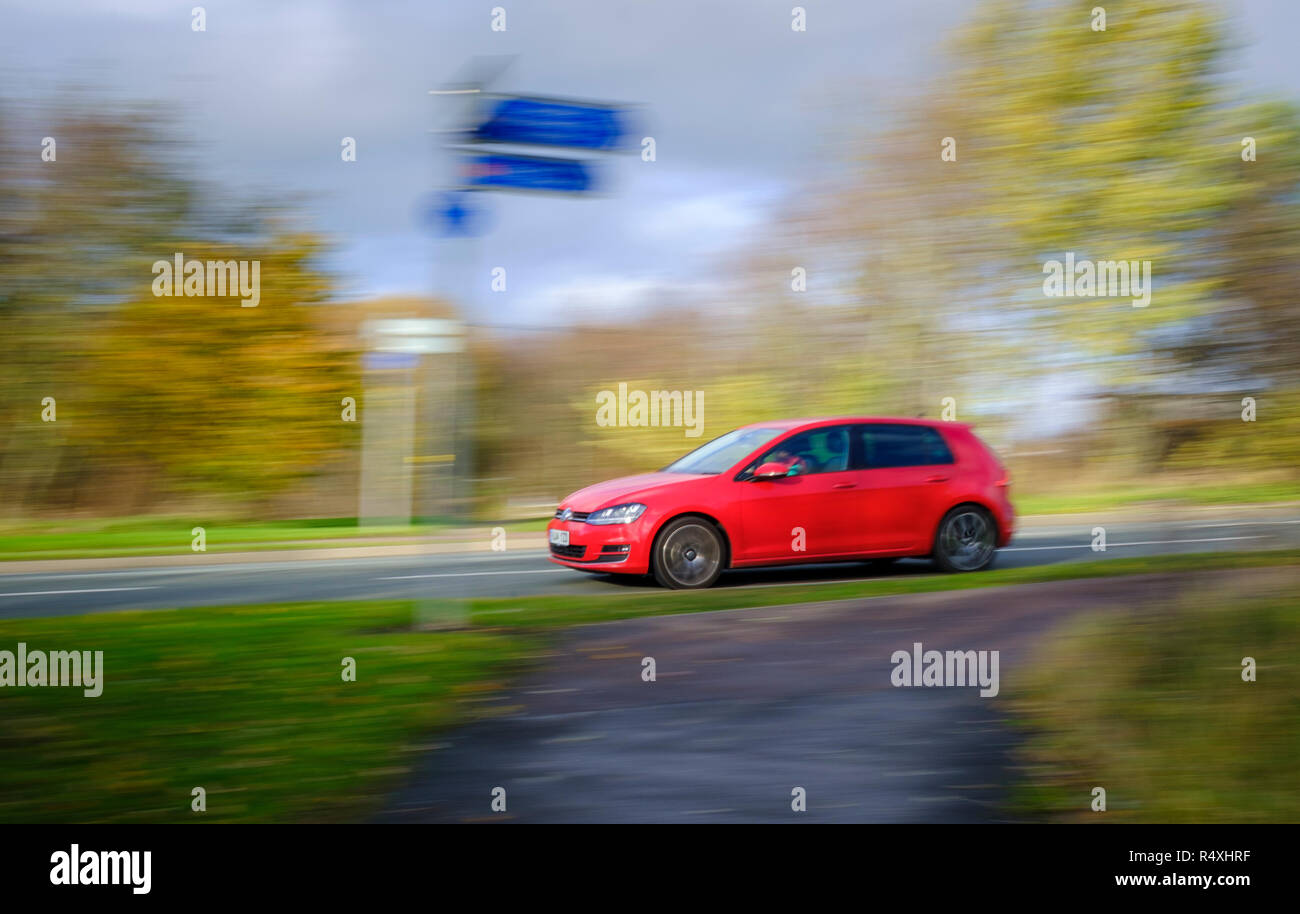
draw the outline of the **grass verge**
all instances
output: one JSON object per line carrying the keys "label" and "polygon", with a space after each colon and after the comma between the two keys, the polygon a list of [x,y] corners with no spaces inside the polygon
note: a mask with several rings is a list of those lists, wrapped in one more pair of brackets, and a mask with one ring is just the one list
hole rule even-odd
{"label": "grass verge", "polygon": [[[1022,815],[1061,821],[1168,823],[1300,822],[1300,781],[1295,762],[1300,750],[1300,588],[1290,579],[1268,595],[1244,599],[1232,591],[1211,592],[1168,606],[1131,608],[1129,612],[1079,618],[1056,634],[1048,643],[1024,687],[1011,696],[1019,724],[1028,732],[1022,748],[1026,775],[1014,799]],[[1253,656],[1258,665],[1256,682],[1242,681],[1242,659]],[[1091,811],[1093,788],[1106,788],[1106,812]]]}
{"label": "grass verge", "polygon": [[1300,481],[1238,483],[1219,485],[1139,486],[1112,486],[1102,490],[1062,494],[1059,486],[1051,495],[1020,492],[1013,493],[1013,502],[1020,515],[1072,514],[1150,504],[1193,506],[1244,505],[1300,501]]}
{"label": "grass verge", "polygon": [[[339,821],[361,817],[377,808],[415,761],[430,732],[481,714],[482,698],[523,665],[534,647],[527,637],[495,631],[419,632],[410,630],[415,608],[410,601],[368,601],[119,613],[0,621],[0,649],[15,652],[20,640],[31,650],[103,650],[104,685],[101,697],[88,699],[78,688],[3,688],[0,698],[0,822]],[[192,788],[207,790],[207,812],[191,812]],[[342,681],[343,657],[357,660],[356,682]]]}
{"label": "grass verge", "polygon": [[[28,522],[0,526],[0,561],[93,558],[152,555],[192,555],[193,527],[204,527],[206,552],[213,553],[291,549],[388,545],[405,538],[455,532],[458,526],[446,521],[359,527],[355,518],[330,518],[265,522],[236,522],[195,517],[155,517],[92,521]],[[512,532],[545,530],[547,520],[526,520],[500,524]]]}
{"label": "grass verge", "polygon": [[916,593],[993,587],[1133,574],[1250,568],[1300,564],[1300,548],[1259,552],[1205,553],[1128,557],[986,571],[975,574],[888,574],[870,579],[777,586],[721,587],[700,591],[672,591],[655,588],[629,588],[626,593],[585,597],[562,595],[515,598],[482,598],[469,601],[474,623],[544,628],[596,623],[646,616],[723,610]]}

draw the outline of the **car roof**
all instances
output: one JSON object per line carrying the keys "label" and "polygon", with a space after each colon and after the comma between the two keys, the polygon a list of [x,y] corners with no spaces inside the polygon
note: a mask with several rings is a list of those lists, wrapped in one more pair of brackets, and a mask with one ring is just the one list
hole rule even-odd
{"label": "car roof", "polygon": [[866,416],[838,416],[834,417],[790,419],[751,423],[742,428],[773,428],[791,431],[833,425],[852,423],[879,423],[917,425],[930,427],[943,426],[969,428],[968,424],[942,420],[912,417]]}

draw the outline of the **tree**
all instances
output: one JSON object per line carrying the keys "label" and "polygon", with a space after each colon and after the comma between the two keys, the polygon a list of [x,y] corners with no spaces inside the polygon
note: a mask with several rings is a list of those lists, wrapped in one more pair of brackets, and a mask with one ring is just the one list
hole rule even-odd
{"label": "tree", "polygon": [[[295,230],[274,201],[238,201],[218,207],[181,158],[181,150],[156,112],[62,101],[37,109],[8,111],[0,126],[0,371],[5,397],[0,403],[0,474],[6,510],[97,506],[141,481],[128,503],[143,508],[172,488],[199,488],[233,500],[260,499],[312,469],[349,434],[338,416],[340,398],[357,390],[345,380],[352,364],[343,339],[322,329],[312,313],[331,285],[317,264],[321,242]],[[153,296],[151,265],[178,252],[188,259],[261,261],[262,299],[257,308],[241,308],[236,298]],[[42,161],[38,149],[15,149],[16,123],[32,123],[57,141],[56,161]],[[41,422],[41,401],[50,396],[57,402],[57,421]]]}
{"label": "tree", "polygon": [[246,259],[260,262],[261,292],[257,307],[242,307],[239,297],[209,295],[169,297],[139,295],[118,307],[89,347],[95,371],[70,442],[103,461],[150,467],[167,487],[260,501],[307,475],[348,441],[355,427],[341,421],[341,397],[360,392],[347,356],[352,341],[322,328],[316,308],[328,289],[312,265],[321,243],[309,236],[280,236],[258,245],[223,246],[194,242],[177,246],[187,260],[228,262]]}

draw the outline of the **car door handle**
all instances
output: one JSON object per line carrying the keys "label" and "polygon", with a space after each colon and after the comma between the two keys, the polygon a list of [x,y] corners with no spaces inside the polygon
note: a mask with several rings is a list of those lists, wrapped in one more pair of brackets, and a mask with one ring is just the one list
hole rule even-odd
{"label": "car door handle", "polygon": [[926,478],[925,482],[930,483],[940,483],[948,481],[950,477],[946,475],[934,475]]}
{"label": "car door handle", "polygon": [[837,489],[846,489],[855,487],[856,483],[850,482],[842,482],[833,484],[832,488]]}

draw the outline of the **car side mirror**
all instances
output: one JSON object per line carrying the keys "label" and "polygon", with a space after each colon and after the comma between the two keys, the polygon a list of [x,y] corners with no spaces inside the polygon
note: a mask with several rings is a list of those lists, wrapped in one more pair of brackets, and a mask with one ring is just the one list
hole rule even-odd
{"label": "car side mirror", "polygon": [[765,480],[785,477],[789,475],[791,468],[789,464],[773,461],[759,465],[754,472],[752,478],[756,480]]}

